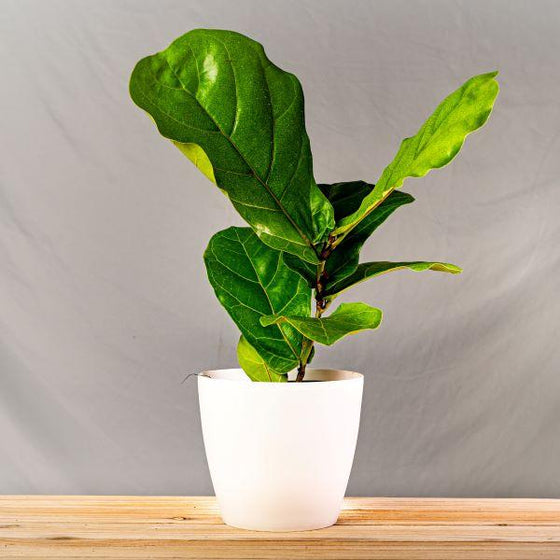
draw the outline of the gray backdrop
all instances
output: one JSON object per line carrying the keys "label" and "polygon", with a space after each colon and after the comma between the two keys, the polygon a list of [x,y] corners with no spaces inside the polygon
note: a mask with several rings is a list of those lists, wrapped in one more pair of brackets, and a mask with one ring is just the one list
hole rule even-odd
{"label": "gray backdrop", "polygon": [[237,331],[208,286],[201,256],[211,234],[239,221],[226,199],[176,149],[159,137],[151,121],[128,100],[127,79],[136,59],[163,48],[175,37],[196,26],[237,29],[264,43],[271,59],[300,76],[306,93],[307,119],[318,181],[376,179],[404,137],[413,133],[441,99],[473,74],[499,69],[502,92],[487,128],[469,138],[459,158],[451,166],[405,185],[418,202],[397,212],[366,248],[365,258],[385,260],[416,259],[448,260],[465,267],[462,276],[400,271],[363,285],[350,296],[382,307],[386,320],[379,331],[348,338],[332,349],[319,349],[316,364],[360,370],[367,375],[362,423],[350,495],[560,496],[560,347],[559,343],[560,205],[560,4],[556,1],[383,1],[369,2],[303,1],[2,1],[1,257],[0,493],[91,493],[206,494],[212,491],[203,450],[194,380],[181,384],[185,373],[235,365]]}

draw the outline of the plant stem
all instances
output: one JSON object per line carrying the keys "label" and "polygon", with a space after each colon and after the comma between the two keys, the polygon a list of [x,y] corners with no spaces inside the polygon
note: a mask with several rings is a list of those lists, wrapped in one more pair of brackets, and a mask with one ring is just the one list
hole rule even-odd
{"label": "plant stem", "polygon": [[301,360],[297,371],[296,382],[302,382],[304,378],[305,374],[306,367],[314,345],[314,342],[308,339],[304,339]]}
{"label": "plant stem", "polygon": [[[314,290],[315,292],[315,318],[320,318],[328,306],[328,302],[324,298],[324,290],[326,286],[327,277],[325,269],[327,260],[332,250],[332,245],[333,239],[329,238],[321,254],[321,259],[317,266],[316,278]],[[307,364],[311,355],[314,345],[313,341],[308,339],[304,341],[300,363],[297,372],[296,382],[302,382],[304,378]]]}

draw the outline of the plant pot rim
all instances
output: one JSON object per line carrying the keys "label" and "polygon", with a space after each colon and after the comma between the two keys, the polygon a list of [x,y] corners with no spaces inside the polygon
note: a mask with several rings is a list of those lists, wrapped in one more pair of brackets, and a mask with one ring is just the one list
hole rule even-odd
{"label": "plant pot rim", "polygon": [[[208,370],[202,371],[199,375],[199,382],[246,384],[264,390],[306,390],[312,387],[331,385],[343,383],[362,383],[364,376],[360,373],[348,370],[324,368],[308,368],[306,372],[305,380],[300,383],[293,382],[296,376],[296,371],[288,372],[289,383],[259,382],[253,382],[249,379],[241,368],[228,368],[224,369]],[[318,381],[321,383],[309,383],[314,381]]]}

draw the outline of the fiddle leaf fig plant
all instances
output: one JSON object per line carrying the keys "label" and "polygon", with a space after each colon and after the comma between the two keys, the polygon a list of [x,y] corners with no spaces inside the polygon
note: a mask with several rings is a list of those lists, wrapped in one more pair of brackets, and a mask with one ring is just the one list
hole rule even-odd
{"label": "fiddle leaf fig plant", "polygon": [[302,381],[314,353],[314,343],[330,345],[347,335],[379,327],[383,312],[364,303],[343,303],[331,313],[324,315],[335,298],[354,285],[385,273],[402,269],[459,273],[462,269],[450,263],[427,261],[360,263],[360,252],[365,242],[392,213],[415,200],[411,195],[399,190],[407,177],[420,177],[449,163],[458,153],[467,135],[481,127],[488,119],[499,90],[495,72],[474,76],[443,100],[414,136],[404,139],[393,161],[385,169],[375,185],[361,180],[318,185],[314,180],[310,143],[305,128],[303,92],[299,80],[270,61],[259,43],[238,33],[224,30],[196,29],[176,39],[167,49],[138,61],[130,79],[130,93],[134,102],[151,116],[162,136],[171,141],[196,167],[226,195],[249,227],[231,227],[213,235],[204,254],[207,275],[217,297],[242,333],[236,351],[240,365],[253,381],[286,382],[290,371],[297,370],[296,381]]}

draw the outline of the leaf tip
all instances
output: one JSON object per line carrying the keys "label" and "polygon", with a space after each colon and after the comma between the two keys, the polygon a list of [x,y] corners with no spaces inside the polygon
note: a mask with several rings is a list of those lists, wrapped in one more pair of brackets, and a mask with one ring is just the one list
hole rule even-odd
{"label": "leaf tip", "polygon": [[463,270],[462,268],[456,265],[450,263],[446,263],[436,262],[437,263],[432,263],[429,269],[433,271],[450,273],[451,274],[460,274]]}

